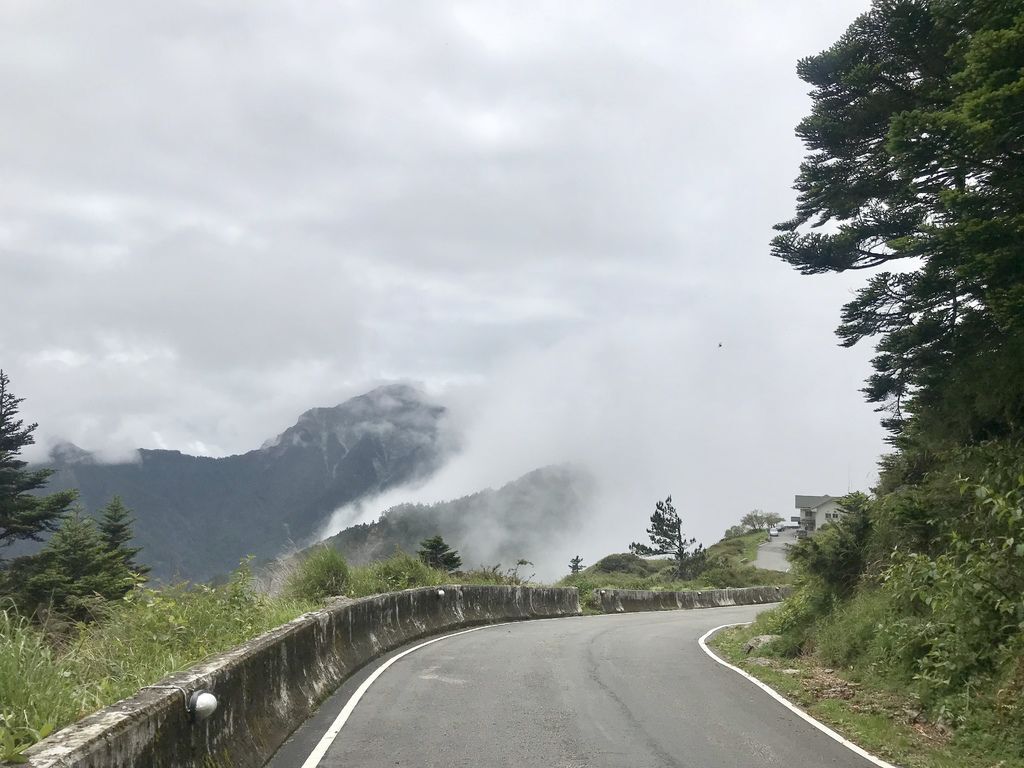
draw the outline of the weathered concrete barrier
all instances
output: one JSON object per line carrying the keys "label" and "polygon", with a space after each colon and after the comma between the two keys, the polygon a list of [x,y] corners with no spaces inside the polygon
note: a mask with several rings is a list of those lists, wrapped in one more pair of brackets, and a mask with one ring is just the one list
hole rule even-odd
{"label": "weathered concrete barrier", "polygon": [[769,603],[779,601],[790,594],[791,589],[787,586],[764,586],[758,587],[718,589],[678,592],[616,589],[598,589],[593,591],[593,602],[605,613],[690,609]]}
{"label": "weathered concrete barrier", "polygon": [[[63,729],[28,750],[29,766],[40,768],[240,768],[262,766],[295,727],[308,718],[317,705],[357,669],[380,654],[416,638],[474,624],[580,614],[578,590],[574,589],[485,586],[445,586],[410,590],[333,604],[322,610],[308,613],[225,654],[161,681],[161,688],[152,687]],[[215,694],[220,704],[210,719],[193,725],[185,710],[185,692],[206,688]]]}

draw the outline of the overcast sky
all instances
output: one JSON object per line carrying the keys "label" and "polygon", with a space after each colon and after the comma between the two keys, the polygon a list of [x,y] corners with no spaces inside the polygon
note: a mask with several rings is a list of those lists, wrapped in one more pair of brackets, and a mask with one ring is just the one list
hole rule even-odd
{"label": "overcast sky", "polygon": [[452,495],[503,482],[549,461],[578,461],[598,473],[607,489],[599,516],[600,539],[640,534],[655,499],[673,492],[698,536],[711,537],[754,506],[789,514],[794,493],[840,493],[869,484],[883,443],[877,416],[859,394],[871,349],[840,350],[833,335],[841,305],[865,276],[803,277],[769,255],[770,225],[793,215],[792,185],[803,151],[792,130],[808,109],[807,87],[794,75],[795,60],[829,46],[868,4],[861,0],[735,0],[731,2],[192,2],[61,2],[6,0],[0,9],[0,308],[0,359],[43,448],[61,437],[112,458],[143,446],[219,456],[255,448],[314,405],[332,405],[388,379],[414,380],[451,405],[467,437],[467,451],[427,493]]}

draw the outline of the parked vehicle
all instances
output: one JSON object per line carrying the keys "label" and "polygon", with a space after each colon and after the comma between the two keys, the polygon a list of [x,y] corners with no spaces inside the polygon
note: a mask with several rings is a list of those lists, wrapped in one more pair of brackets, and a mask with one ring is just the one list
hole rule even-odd
{"label": "parked vehicle", "polygon": [[780,533],[778,529],[773,527],[768,530],[768,533],[770,537],[777,537],[781,534]]}

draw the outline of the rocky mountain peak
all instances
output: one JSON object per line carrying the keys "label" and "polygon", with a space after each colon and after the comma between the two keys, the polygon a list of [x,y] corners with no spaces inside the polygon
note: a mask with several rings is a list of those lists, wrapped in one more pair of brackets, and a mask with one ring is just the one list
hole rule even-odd
{"label": "rocky mountain peak", "polygon": [[63,441],[55,444],[49,451],[49,458],[51,463],[55,465],[70,465],[77,464],[94,463],[95,459],[91,453],[70,442]]}
{"label": "rocky mountain peak", "polygon": [[262,451],[282,451],[294,447],[318,447],[324,450],[333,445],[340,445],[345,452],[368,434],[386,440],[398,440],[405,446],[435,443],[438,436],[438,422],[446,411],[443,407],[429,402],[424,394],[414,386],[402,383],[385,385],[332,407],[318,407],[305,411],[293,426],[263,444]]}

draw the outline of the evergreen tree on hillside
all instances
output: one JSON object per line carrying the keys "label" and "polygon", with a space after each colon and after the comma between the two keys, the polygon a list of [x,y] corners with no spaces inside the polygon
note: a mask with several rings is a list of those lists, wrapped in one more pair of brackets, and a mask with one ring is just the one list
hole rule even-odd
{"label": "evergreen tree on hillside", "polygon": [[584,568],[581,556],[577,555],[570,560],[569,565],[570,572],[573,574],[577,574],[581,572]]}
{"label": "evergreen tree on hillside", "polygon": [[430,567],[450,572],[457,571],[463,564],[457,551],[451,549],[439,534],[422,541],[418,553],[421,560]]}
{"label": "evergreen tree on hillside", "polygon": [[671,555],[675,561],[677,576],[682,579],[692,579],[707,568],[707,553],[700,543],[691,552],[689,548],[698,543],[695,538],[687,539],[681,529],[681,519],[672,503],[672,498],[670,494],[665,501],[657,501],[655,510],[650,519],[652,524],[647,530],[652,546],[634,542],[628,547],[634,555],[647,556],[662,554]]}
{"label": "evergreen tree on hillside", "polygon": [[796,71],[812,88],[813,109],[796,130],[809,151],[797,178],[798,204],[795,218],[778,225],[772,252],[805,274],[871,269],[867,283],[844,308],[838,334],[845,347],[872,336],[879,338],[865,394],[888,414],[884,420],[897,446],[932,448],[1003,437],[1024,423],[1024,65],[1024,10],[1019,2],[936,0],[877,0],[830,49],[800,61]]}
{"label": "evergreen tree on hillside", "polygon": [[98,531],[108,551],[118,554],[125,565],[129,570],[139,576],[143,576],[149,572],[149,567],[136,562],[135,556],[141,551],[141,547],[134,547],[128,546],[134,537],[133,530],[134,520],[129,509],[124,505],[120,496],[115,495],[102,511],[98,526]]}
{"label": "evergreen tree on hillside", "polygon": [[27,539],[39,541],[42,534],[56,530],[62,517],[76,498],[75,491],[64,491],[46,496],[31,495],[42,487],[54,472],[48,469],[31,471],[26,470],[27,463],[17,458],[23,449],[34,442],[32,434],[37,427],[35,423],[27,425],[17,417],[19,405],[24,398],[18,398],[9,390],[9,377],[0,369],[0,547],[8,546],[16,540]]}
{"label": "evergreen tree on hillside", "polygon": [[897,450],[884,459],[875,498],[852,493],[839,501],[847,513],[796,545],[790,553],[800,587],[785,609],[784,646],[850,669],[867,669],[880,686],[914,696],[930,721],[954,724],[957,740],[984,734],[976,743],[989,763],[1024,755],[1024,678],[1020,675],[1024,633],[1024,295],[1024,4],[1019,0],[877,0],[830,49],[800,61],[797,73],[812,86],[813,110],[797,130],[809,150],[797,181],[797,217],[779,226],[772,250],[804,274],[869,269],[867,283],[844,308],[838,335],[846,346],[875,336],[876,352],[865,392],[883,410]]}
{"label": "evergreen tree on hillside", "polygon": [[122,598],[135,584],[136,579],[119,552],[110,550],[93,520],[76,510],[64,517],[61,526],[50,538],[43,550],[36,556],[20,558],[14,561],[9,575],[15,599],[27,614],[41,609],[49,610],[79,621],[92,619],[95,606],[102,601]]}

